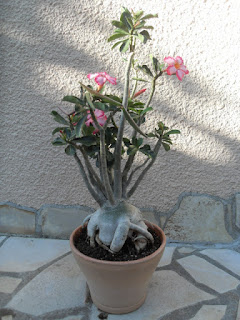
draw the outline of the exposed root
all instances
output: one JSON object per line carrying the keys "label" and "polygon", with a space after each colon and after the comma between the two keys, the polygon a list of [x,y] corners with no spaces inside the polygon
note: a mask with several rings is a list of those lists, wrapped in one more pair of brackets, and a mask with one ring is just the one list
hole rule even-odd
{"label": "exposed root", "polygon": [[84,219],[82,224],[83,226],[90,220],[93,215],[94,214],[91,214],[89,215]]}
{"label": "exposed root", "polygon": [[143,250],[146,246],[147,244],[147,240],[144,236],[140,235],[134,238],[133,239],[135,247],[138,253]]}
{"label": "exposed root", "polygon": [[103,244],[99,238],[99,234],[97,233],[95,237],[95,239],[99,246],[111,253],[115,253],[113,251],[104,244]]}
{"label": "exposed root", "polygon": [[150,241],[153,243],[154,241],[153,236],[146,230],[139,226],[135,224],[131,223],[130,226],[131,229],[139,233],[145,237]]}

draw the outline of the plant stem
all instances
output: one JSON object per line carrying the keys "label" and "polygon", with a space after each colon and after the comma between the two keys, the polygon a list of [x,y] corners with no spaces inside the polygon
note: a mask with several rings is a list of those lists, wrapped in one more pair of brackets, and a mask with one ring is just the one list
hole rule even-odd
{"label": "plant stem", "polygon": [[161,135],[158,141],[155,146],[154,151],[155,155],[152,159],[150,163],[148,165],[141,173],[133,186],[127,194],[127,198],[130,198],[137,188],[145,175],[152,166],[153,165],[155,161],[160,148],[162,143],[162,137]]}
{"label": "plant stem", "polygon": [[100,162],[101,170],[103,177],[103,181],[105,188],[107,197],[110,203],[110,204],[114,205],[116,203],[115,202],[112,189],[110,183],[108,174],[107,163],[106,155],[105,140],[105,132],[104,128],[100,126],[98,122],[94,113],[94,106],[91,100],[90,95],[87,91],[86,96],[86,98],[90,108],[90,112],[93,120],[96,126],[100,133]]}
{"label": "plant stem", "polygon": [[[130,170],[134,161],[135,155],[135,154],[129,156],[124,168],[122,176],[122,183],[123,187],[122,187],[124,195],[126,192],[126,188],[129,183],[127,183],[127,177],[128,173]],[[152,86],[150,94],[147,101],[145,105],[145,108],[147,108],[150,104],[152,100],[155,90],[155,85],[157,77],[154,77],[152,81]],[[134,129],[132,137],[136,137],[137,133]],[[141,125],[141,119],[140,117],[139,126]],[[134,91],[132,96],[134,95],[135,91]],[[136,82],[135,86],[137,84],[137,80]]]}
{"label": "plant stem", "polygon": [[80,159],[77,155],[75,152],[74,157],[79,167],[80,172],[87,187],[92,196],[101,207],[104,203],[104,202],[103,198],[102,200],[98,193],[95,192],[91,185],[85,172],[84,166],[83,165]]}
{"label": "plant stem", "polygon": [[[116,199],[120,199],[122,195],[122,183],[121,164],[122,146],[123,132],[124,134],[125,117],[123,111],[121,111],[121,116],[120,121],[117,138],[115,150],[115,154],[114,173],[114,195]],[[127,109],[128,104],[129,86],[129,81],[131,66],[132,61],[134,53],[130,53],[126,70],[125,79],[125,83],[123,96],[123,100],[122,102],[123,108]]]}
{"label": "plant stem", "polygon": [[114,205],[115,203],[114,197],[109,178],[108,172],[106,155],[105,140],[105,132],[106,131],[102,130],[100,132],[100,165],[102,169],[103,177],[103,181],[104,183],[107,196],[108,199],[111,204]]}
{"label": "plant stem", "polygon": [[145,105],[145,108],[148,108],[152,100],[155,90],[155,88],[156,78],[154,77],[152,81],[152,86],[150,94],[148,99]]}

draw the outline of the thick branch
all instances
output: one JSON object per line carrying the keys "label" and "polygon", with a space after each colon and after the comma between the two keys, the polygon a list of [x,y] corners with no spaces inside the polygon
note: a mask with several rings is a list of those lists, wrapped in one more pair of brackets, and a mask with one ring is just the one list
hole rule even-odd
{"label": "thick branch", "polygon": [[74,157],[79,167],[80,172],[87,187],[92,196],[101,207],[104,203],[105,202],[104,199],[102,199],[100,195],[96,193],[91,185],[85,172],[84,166],[83,165],[80,159],[77,155],[75,152]]}
{"label": "thick branch", "polygon": [[154,151],[155,155],[154,157],[148,165],[142,172],[139,176],[135,183],[128,193],[127,194],[127,198],[130,198],[137,188],[145,175],[152,166],[154,163],[157,157],[157,155],[161,146],[162,142],[162,136],[161,136],[155,146]]}
{"label": "thick branch", "polygon": [[94,113],[94,106],[91,100],[90,95],[89,93],[86,93],[86,98],[88,103],[90,107],[90,111],[93,121],[100,133],[100,162],[101,170],[103,177],[103,181],[105,188],[107,197],[109,201],[112,205],[116,203],[115,202],[112,189],[110,183],[108,174],[107,163],[106,155],[105,140],[105,131],[103,127],[99,124]]}
{"label": "thick branch", "polygon": [[[116,143],[115,152],[114,174],[114,192],[115,198],[120,199],[122,195],[122,185],[121,164],[122,146],[123,132],[124,134],[125,117],[123,111],[121,113],[120,123],[118,131],[117,139]],[[123,98],[123,103],[122,101],[123,108],[127,109],[128,104],[129,86],[129,81],[131,66],[133,56],[132,52],[129,57],[127,66],[126,70],[125,81],[124,91]]]}
{"label": "thick branch", "polygon": [[126,187],[130,184],[133,177],[136,172],[137,171],[146,165],[147,163],[150,159],[151,158],[147,158],[144,162],[133,170],[132,171],[130,175],[129,176],[128,180],[126,182]]}
{"label": "thick branch", "polygon": [[105,188],[103,184],[98,175],[94,169],[90,161],[89,160],[87,155],[83,147],[71,141],[69,141],[69,144],[73,145],[76,149],[80,150],[84,159],[86,167],[93,177],[95,181],[95,184],[98,188],[103,194],[104,196],[105,192]]}
{"label": "thick branch", "polygon": [[80,146],[79,145],[79,149],[81,152],[85,161],[85,164],[89,171],[93,177],[99,190],[105,195],[105,188],[103,184],[98,175],[92,166],[84,149]]}
{"label": "thick branch", "polygon": [[111,204],[114,205],[115,203],[113,192],[109,179],[107,164],[106,154],[105,141],[105,132],[106,131],[102,130],[100,132],[100,165],[102,169],[103,177],[103,179],[107,196],[108,199]]}
{"label": "thick branch", "polygon": [[155,88],[156,78],[153,78],[152,82],[152,86],[150,94],[148,99],[146,103],[145,104],[145,108],[148,108],[152,100],[155,90]]}
{"label": "thick branch", "polygon": [[[131,168],[134,161],[135,155],[135,154],[129,156],[124,168],[122,176],[122,182],[123,188],[122,186],[123,192],[124,193],[126,193],[126,188],[129,183],[127,183],[127,176]],[[152,83],[151,91],[147,101],[145,104],[145,108],[148,108],[152,100],[155,90],[155,85],[157,77],[153,78]],[[136,137],[137,133],[137,132],[135,129],[133,132],[133,137]],[[139,121],[139,125],[141,125],[141,118]],[[136,82],[137,84],[137,81]]]}

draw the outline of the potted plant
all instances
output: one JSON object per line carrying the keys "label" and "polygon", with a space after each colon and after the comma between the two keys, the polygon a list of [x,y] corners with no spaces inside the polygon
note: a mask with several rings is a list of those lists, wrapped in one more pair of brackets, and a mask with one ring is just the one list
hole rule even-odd
{"label": "potted plant", "polygon": [[[93,301],[101,310],[113,313],[124,313],[132,311],[139,307],[144,301],[148,282],[162,255],[166,244],[166,238],[162,230],[157,226],[143,220],[140,210],[131,204],[129,200],[148,171],[153,165],[162,146],[168,152],[172,143],[171,135],[180,133],[179,130],[171,130],[162,122],[158,122],[158,126],[150,132],[146,132],[142,127],[146,119],[146,115],[152,110],[151,104],[157,82],[162,76],[175,74],[180,81],[188,71],[184,65],[181,57],[166,57],[161,64],[157,58],[150,55],[151,67],[145,64],[139,65],[135,57],[140,41],[144,46],[150,39],[149,31],[154,28],[147,24],[148,20],[158,16],[151,14],[145,15],[143,11],[131,12],[124,7],[119,21],[112,21],[112,25],[116,28],[113,35],[108,38],[108,42],[116,41],[112,48],[119,46],[121,52],[127,54],[125,80],[123,96],[117,96],[108,93],[109,89],[104,87],[107,82],[116,86],[116,78],[112,77],[105,72],[91,73],[87,76],[90,81],[96,81],[97,87],[80,83],[81,93],[79,97],[73,96],[65,96],[62,100],[73,104],[72,113],[65,113],[65,117],[52,110],[53,118],[62,125],[54,130],[53,134],[59,133],[57,138],[53,141],[53,145],[65,147],[66,154],[75,158],[83,179],[90,193],[99,205],[99,209],[84,220],[82,225],[73,232],[70,239],[71,248],[75,257],[87,279]],[[140,101],[139,97],[146,89],[139,90],[138,85],[143,82],[150,83],[151,87],[148,97],[144,102]],[[135,162],[137,153],[142,153],[145,157],[145,161],[136,167]],[[129,85],[134,71],[133,88]]]}

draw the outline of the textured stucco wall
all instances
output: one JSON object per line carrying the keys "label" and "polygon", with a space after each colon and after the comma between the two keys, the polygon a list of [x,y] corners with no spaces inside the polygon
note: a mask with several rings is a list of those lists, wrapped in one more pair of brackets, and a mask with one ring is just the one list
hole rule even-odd
{"label": "textured stucco wall", "polygon": [[[65,104],[60,102],[65,94],[78,94],[78,80],[86,80],[86,73],[97,71],[105,71],[118,78],[118,87],[113,89],[119,92],[123,86],[124,63],[118,51],[111,51],[105,40],[112,32],[110,21],[119,16],[121,6],[159,14],[159,19],[152,20],[155,26],[152,36],[153,41],[148,49],[161,59],[168,55],[181,55],[190,72],[181,84],[175,77],[164,77],[154,100],[156,108],[149,117],[150,125],[162,119],[170,126],[180,129],[182,133],[169,153],[162,152],[156,163],[132,199],[134,203],[142,207],[154,207],[160,210],[167,210],[175,204],[180,193],[192,191],[226,197],[240,190],[240,147],[239,132],[240,122],[239,39],[240,35],[239,18],[239,0],[150,0],[103,1],[63,0],[10,0],[2,1],[0,10],[2,35],[1,40],[1,178],[1,201],[9,201],[38,208],[45,203],[95,205],[78,174],[78,170],[73,159],[65,155],[64,149],[51,146],[51,132],[55,125],[49,114],[53,107]],[[141,53],[139,60],[144,62],[148,57],[148,52],[146,47]]]}

